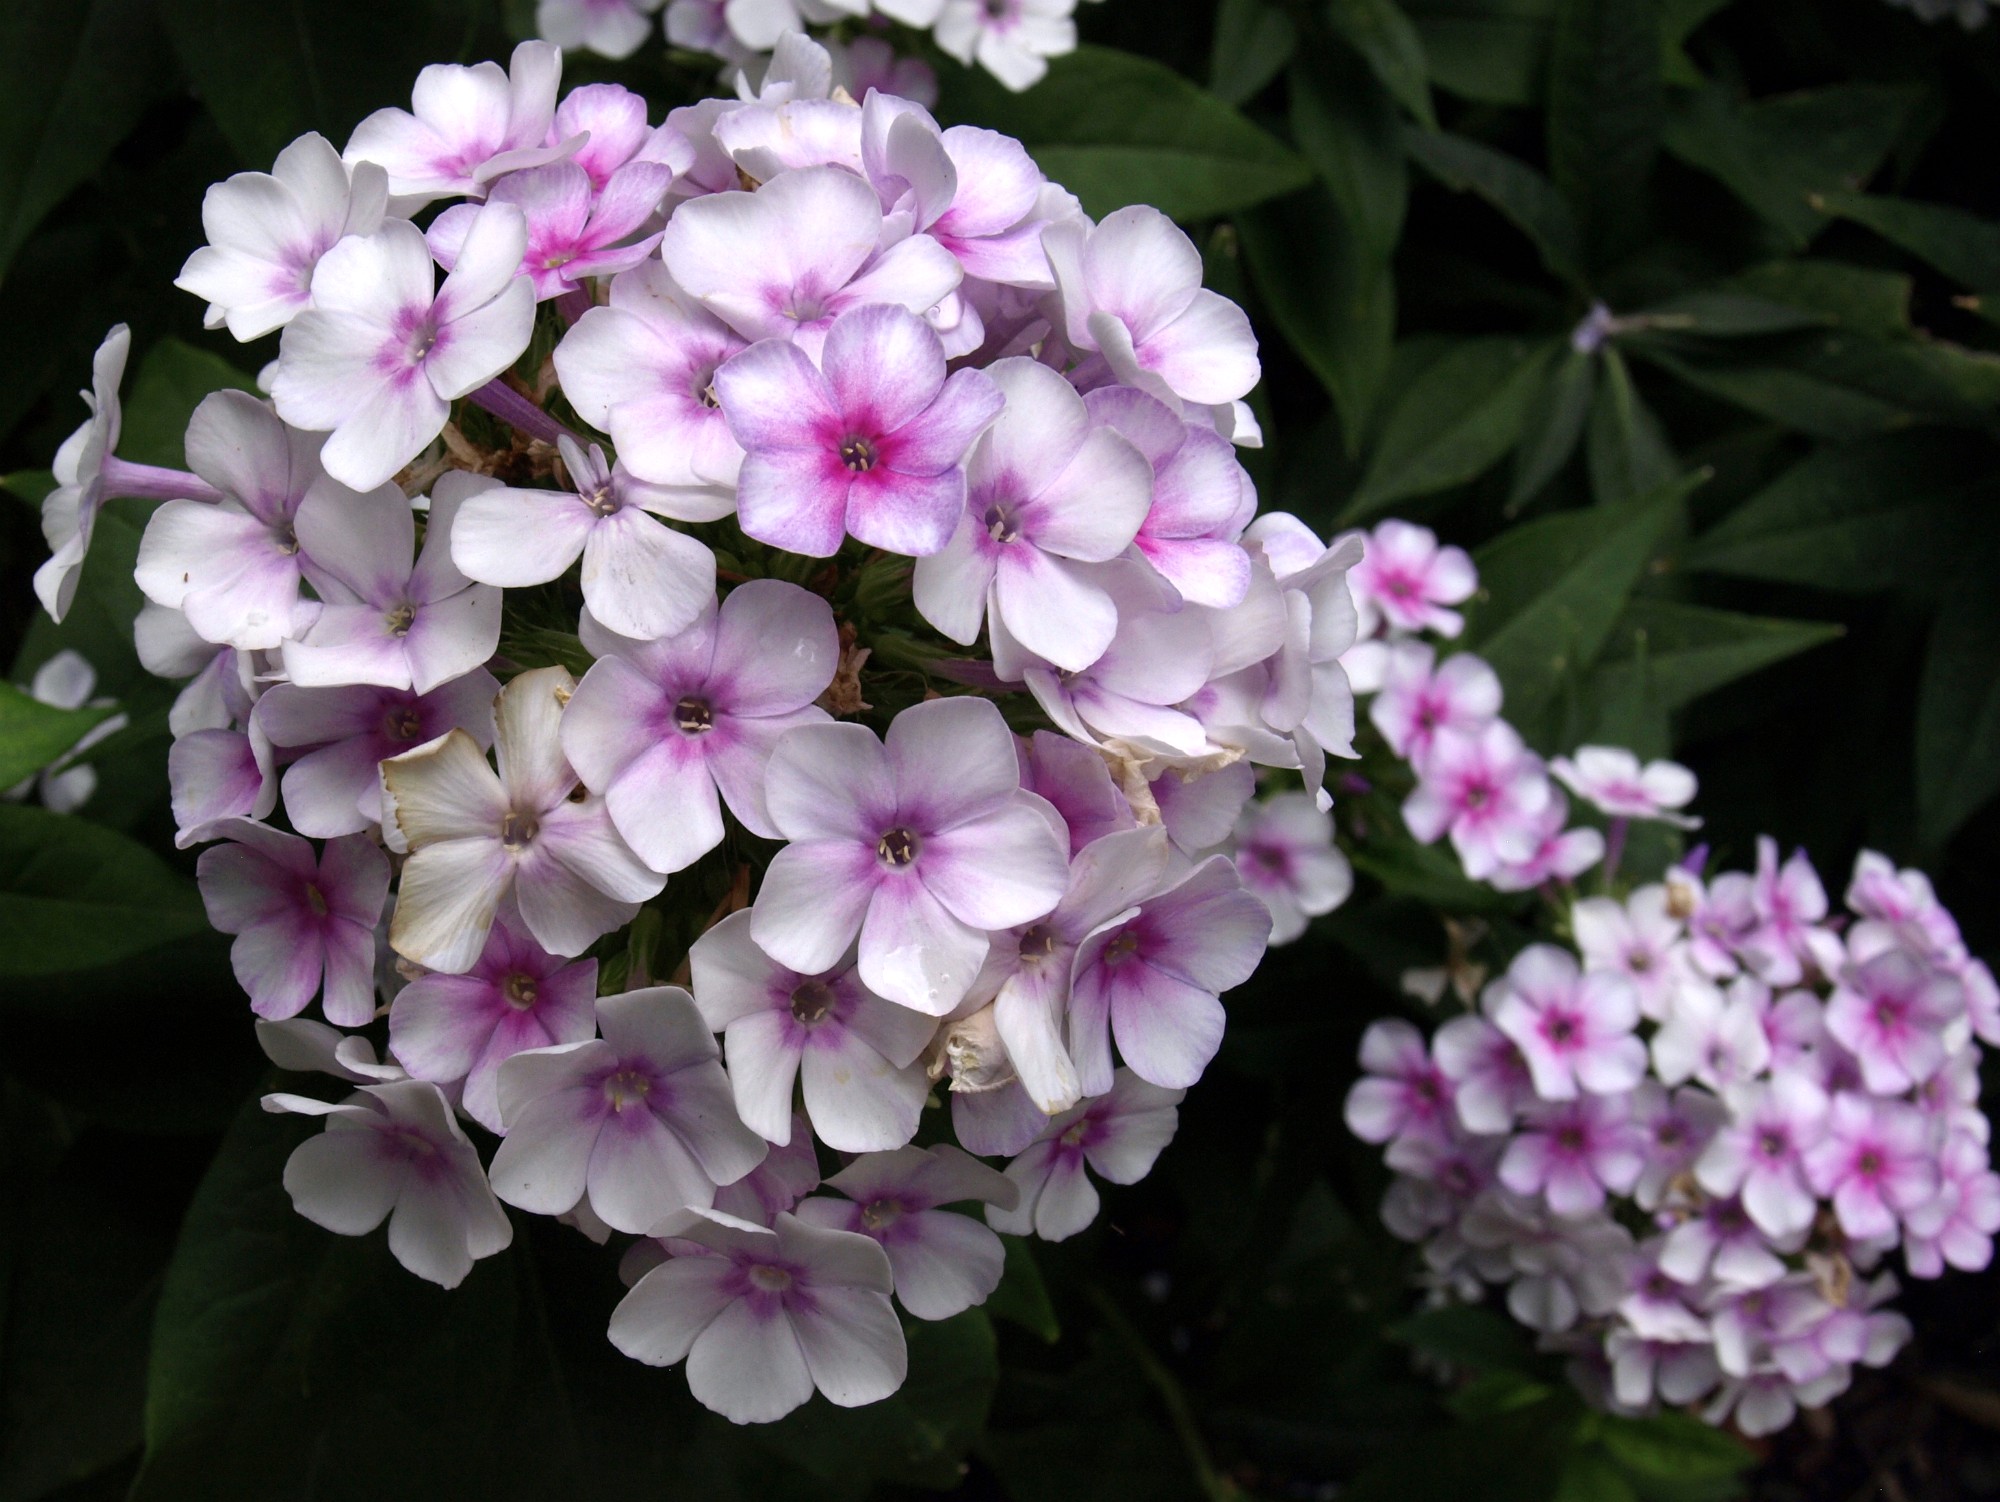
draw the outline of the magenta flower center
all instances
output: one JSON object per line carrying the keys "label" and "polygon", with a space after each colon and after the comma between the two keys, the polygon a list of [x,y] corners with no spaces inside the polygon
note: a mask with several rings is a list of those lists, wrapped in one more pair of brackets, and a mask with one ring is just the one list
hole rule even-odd
{"label": "magenta flower center", "polygon": [[792,1287],[794,1280],[792,1273],[784,1268],[767,1264],[759,1264],[749,1269],[748,1278],[753,1286],[767,1293],[782,1294]]}
{"label": "magenta flower center", "polygon": [[996,502],[988,507],[982,516],[982,522],[991,540],[1001,544],[1010,544],[1021,537],[1021,526],[1018,518],[1007,506]]}
{"label": "magenta flower center", "polygon": [[834,1005],[835,998],[832,988],[821,980],[806,980],[793,990],[790,999],[790,1009],[794,1019],[802,1025],[810,1027],[823,1020]]}
{"label": "magenta flower center", "polygon": [[865,437],[853,436],[843,441],[839,446],[838,453],[845,468],[854,473],[866,473],[875,466],[879,458],[875,444]]}
{"label": "magenta flower center", "polygon": [[521,972],[513,972],[507,976],[501,988],[503,997],[508,1006],[518,1011],[527,1011],[534,1007],[538,999],[538,986],[536,978]]}
{"label": "magenta flower center", "polygon": [[870,1231],[879,1231],[895,1223],[904,1212],[900,1202],[890,1199],[871,1201],[862,1209],[860,1219],[864,1228]]}
{"label": "magenta flower center", "polygon": [[413,743],[421,737],[421,722],[419,714],[415,707],[406,705],[392,709],[384,716],[383,733],[389,740],[400,742]]}
{"label": "magenta flower center", "polygon": [[1120,934],[1107,945],[1103,953],[1103,962],[1107,967],[1116,966],[1131,958],[1136,952],[1139,946],[1139,937],[1129,929]]}
{"label": "magenta flower center", "polygon": [[526,847],[535,837],[538,832],[538,821],[532,813],[510,810],[501,820],[500,837],[503,844],[507,849],[517,851]]}
{"label": "magenta flower center", "polygon": [[1023,959],[1044,959],[1053,954],[1057,946],[1057,935],[1046,923],[1037,923],[1022,931],[1018,943],[1019,952]]}
{"label": "magenta flower center", "polygon": [[1758,1135],[1757,1148],[1760,1155],[1768,1159],[1777,1160],[1785,1157],[1789,1149],[1789,1143],[1785,1134],[1775,1129],[1766,1129]]}
{"label": "magenta flower center", "polygon": [[885,832],[879,840],[877,850],[878,858],[884,865],[894,869],[902,869],[914,864],[920,849],[919,837],[912,831],[903,827],[897,827]]}
{"label": "magenta flower center", "polygon": [[606,1100],[614,1112],[621,1112],[643,1104],[651,1089],[652,1082],[646,1075],[634,1069],[621,1069],[606,1077],[601,1088]]}
{"label": "magenta flower center", "polygon": [[674,720],[677,727],[682,733],[693,736],[709,733],[714,728],[714,714],[712,706],[705,700],[688,694],[680,698],[674,706]]}

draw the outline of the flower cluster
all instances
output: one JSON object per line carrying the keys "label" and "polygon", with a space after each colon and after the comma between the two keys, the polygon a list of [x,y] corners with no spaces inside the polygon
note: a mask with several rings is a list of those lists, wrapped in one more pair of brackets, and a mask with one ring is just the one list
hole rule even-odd
{"label": "flower cluster", "polygon": [[[2000,1226],[2000,1181],[1988,1164],[1989,1125],[1978,1109],[1979,1040],[2000,1044],[2000,993],[1921,874],[1864,852],[1837,916],[1809,859],[1761,839],[1755,870],[1709,874],[1699,849],[1657,882],[1615,889],[1616,847],[1634,818],[1685,826],[1695,781],[1682,767],[1596,746],[1544,765],[1501,718],[1498,679],[1469,652],[1445,658],[1401,632],[1457,633],[1452,606],[1473,592],[1470,564],[1423,529],[1392,522],[1379,527],[1354,582],[1359,605],[1383,630],[1348,655],[1359,682],[1378,685],[1369,716],[1416,778],[1402,815],[1420,841],[1448,836],[1468,875],[1503,891],[1543,890],[1561,942],[1528,943],[1490,983],[1466,957],[1409,983],[1434,1004],[1453,988],[1467,1007],[1429,1037],[1404,1019],[1379,1020],[1366,1031],[1346,1121],[1397,1173],[1382,1210],[1393,1233],[1420,1244],[1436,1296],[1474,1299],[1499,1286],[1514,1317],[1572,1356],[1579,1383],[1617,1411],[1701,1402],[1708,1420],[1762,1435],[1844,1390],[1855,1364],[1884,1365],[1909,1337],[1884,1260],[1897,1247],[1911,1276],[1987,1267]],[[1609,818],[1610,844],[1593,828],[1570,829],[1559,781]],[[1604,895],[1577,896],[1572,879],[1604,860]]]}
{"label": "flower cluster", "polygon": [[1011,90],[1026,90],[1045,76],[1049,59],[1075,51],[1077,36],[1073,14],[1078,0],[539,0],[535,16],[538,35],[567,50],[585,50],[616,59],[629,57],[647,43],[664,2],[664,33],[670,46],[719,58],[729,70],[762,65],[783,37],[812,30],[831,57],[836,80],[857,99],[873,88],[930,105],[936,98],[936,75],[920,57],[899,55],[891,39],[895,27],[923,34],[942,52],[968,66],[978,64]]}
{"label": "flower cluster", "polygon": [[[879,1400],[904,1379],[903,1311],[935,1320],[985,1299],[1001,1276],[999,1230],[1062,1239],[1092,1222],[1100,1180],[1129,1184],[1148,1172],[1224,1033],[1223,995],[1350,887],[1321,787],[1327,755],[1351,755],[1354,540],[1330,549],[1289,516],[1262,517],[1232,444],[1257,441],[1246,405],[1259,363],[1243,312],[1202,286],[1198,251],[1163,215],[1133,207],[1094,223],[1005,136],[939,125],[908,99],[836,96],[827,53],[790,35],[757,96],[699,103],[650,125],[644,101],[612,85],[558,94],[559,53],[532,42],[499,66],[427,68],[409,110],[377,112],[339,153],[315,135],[209,193],[204,246],[180,278],[237,337],[282,332],[265,399],[222,390],[194,410],[182,473],[117,459],[122,329],[100,354],[91,418],[59,456],[40,594],[58,616],[73,598],[98,509],[110,495],[158,498],[138,555],[142,660],[185,685],[172,711],[172,809],[273,1061],[351,1084],[346,1100],[273,1093],[266,1107],[325,1118],[284,1171],[299,1213],[342,1235],[375,1229],[410,1270],[449,1287],[512,1237],[505,1205],[634,1242],[611,1339],[642,1362],[685,1362],[694,1394],[736,1421],[773,1420],[818,1390],[839,1405]],[[1258,766],[1305,785],[1255,802]]]}

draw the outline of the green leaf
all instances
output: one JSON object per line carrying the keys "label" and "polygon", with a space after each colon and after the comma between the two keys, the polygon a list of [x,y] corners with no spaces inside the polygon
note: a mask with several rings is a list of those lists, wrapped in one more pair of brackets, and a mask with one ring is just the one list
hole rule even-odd
{"label": "green leaf", "polygon": [[356,6],[335,0],[160,0],[160,9],[175,51],[211,114],[246,168],[267,170],[283,146],[307,131],[318,131],[339,146],[363,116],[375,108],[405,103],[410,82],[420,67],[433,62],[461,60],[475,43],[481,55],[505,58],[498,35],[479,35],[490,7],[479,0],[407,0],[392,6]]}
{"label": "green leaf", "polygon": [[1663,81],[1681,88],[1700,88],[1706,80],[1684,50],[1684,42],[1710,15],[1727,4],[1729,0],[1661,0],[1661,73]]}
{"label": "green leaf", "polygon": [[1046,174],[1076,194],[1094,217],[1131,204],[1151,204],[1179,220],[1195,220],[1228,213],[1296,190],[1308,181],[1311,169],[1301,157],[1220,99],[1156,61],[1109,49],[1087,46],[1054,61],[1046,78],[1027,93],[1016,94],[978,70],[954,71],[944,99],[948,115],[1019,137]]}
{"label": "green leaf", "polygon": [[136,462],[175,468],[185,468],[185,433],[194,410],[207,395],[224,388],[255,392],[255,381],[219,355],[172,337],[155,344],[145,355],[123,407],[123,425],[119,445],[120,456]]}
{"label": "green leaf", "polygon": [[1738,274],[1722,290],[1735,290],[1767,302],[1779,304],[1813,316],[1814,322],[1834,324],[1850,331],[1892,338],[1911,334],[1910,305],[1914,285],[1909,277],[1898,272],[1822,260],[1789,259],[1770,262]]}
{"label": "green leaf", "polygon": [[1614,347],[1603,348],[1604,379],[1601,394],[1591,409],[1587,440],[1587,460],[1593,497],[1601,504],[1617,504],[1652,493],[1681,472],[1662,425],[1638,392],[1625,361]]}
{"label": "green leaf", "polygon": [[1230,105],[1240,106],[1259,93],[1290,61],[1299,42],[1296,29],[1286,12],[1268,0],[1222,0],[1217,12],[1216,28],[1210,64],[1210,90]]}
{"label": "green leaf", "polygon": [[1568,1453],[1575,1422],[1573,1403],[1559,1396],[1460,1421],[1448,1428],[1427,1430],[1396,1443],[1386,1454],[1366,1467],[1340,1494],[1344,1502],[1481,1502],[1548,1502],[1552,1483]]}
{"label": "green leaf", "polygon": [[1386,264],[1366,254],[1327,193],[1317,188],[1242,215],[1236,221],[1252,283],[1271,318],[1335,402],[1346,451],[1357,451],[1387,375],[1394,351],[1395,282]]}
{"label": "green leaf", "polygon": [[1904,127],[1917,99],[1910,89],[1859,82],[1744,104],[1715,86],[1686,98],[1670,116],[1664,139],[1669,149],[1685,162],[1716,177],[1796,249],[1804,248],[1827,223],[1812,197],[1857,188],[1881,165]]}
{"label": "green leaf", "polygon": [[0,477],[0,487],[39,512],[40,504],[57,486],[52,470],[22,470]]}
{"label": "green leaf", "polygon": [[1556,363],[1538,399],[1529,412],[1515,456],[1514,477],[1508,503],[1510,512],[1516,511],[1541,492],[1570,459],[1590,417],[1597,386],[1596,358],[1573,348]]}
{"label": "green leaf", "polygon": [[1580,220],[1591,262],[1601,266],[1636,243],[1646,233],[1646,183],[1657,155],[1664,118],[1664,99],[1660,79],[1661,27],[1657,0],[1559,0],[1556,11],[1546,128],[1553,181]]}
{"label": "green leaf", "polygon": [[1061,1337],[1060,1325],[1028,1239],[1011,1235],[1001,1235],[1006,1258],[1001,1281],[983,1307],[992,1319],[1010,1321],[1052,1345]]}
{"label": "green leaf", "polygon": [[1447,850],[1438,846],[1424,846],[1402,839],[1357,845],[1349,854],[1356,870],[1376,880],[1392,895],[1408,898],[1446,912],[1477,912],[1504,911],[1515,905],[1506,895],[1465,876],[1461,863]]}
{"label": "green leaf", "polygon": [[1292,135],[1333,197],[1363,256],[1385,264],[1392,256],[1402,231],[1408,188],[1398,121],[1392,101],[1373,77],[1351,57],[1334,49],[1318,49],[1290,70]]}
{"label": "green leaf", "polygon": [[754,1439],[821,1480],[849,1484],[869,1480],[942,1489],[958,1485],[964,1455],[983,1430],[999,1376],[996,1341],[991,1321],[978,1307],[941,1321],[911,1321],[904,1326],[909,1349],[909,1375],[893,1397],[860,1408],[838,1409],[819,1396],[780,1421],[754,1430]]}
{"label": "green leaf", "polygon": [[1729,513],[1685,551],[1684,568],[1809,587],[1859,592],[1906,588],[1934,588],[1954,571],[1967,539],[1992,509],[1995,487],[1989,446],[1968,436],[1930,430],[1886,435],[1818,449]]}
{"label": "green leaf", "polygon": [[1438,86],[1463,97],[1487,103],[1518,106],[1539,105],[1544,95],[1556,0],[1405,0],[1404,9],[1411,16],[1425,50],[1430,78]]}
{"label": "green leaf", "polygon": [[1388,1328],[1387,1336],[1433,1358],[1477,1372],[1489,1370],[1532,1371],[1538,1362],[1520,1324],[1494,1309],[1473,1305],[1449,1305],[1422,1311]]}
{"label": "green leaf", "polygon": [[1589,1449],[1573,1451],[1564,1465],[1551,1502],[1639,1502],[1638,1496],[1615,1464],[1606,1457]]}
{"label": "green leaf", "polygon": [[1421,39],[1407,15],[1391,0],[1328,0],[1326,14],[1334,31],[1346,40],[1366,61],[1375,76],[1403,107],[1426,127],[1436,126],[1428,85],[1428,68]]}
{"label": "green leaf", "polygon": [[1734,290],[1722,289],[1687,293],[1651,305],[1627,320],[1633,326],[1704,338],[1733,338],[1792,332],[1823,326],[1836,320],[1832,315]]}
{"label": "green leaf", "polygon": [[1388,412],[1367,473],[1341,518],[1344,524],[1381,511],[1401,500],[1442,490],[1473,480],[1514,447],[1544,382],[1548,365],[1564,344],[1533,344],[1504,337],[1463,340],[1419,374]]}
{"label": "green leaf", "polygon": [[1408,130],[1404,140],[1409,155],[1449,189],[1476,192],[1531,238],[1550,273],[1570,283],[1580,280],[1580,231],[1570,208],[1546,177],[1519,159],[1468,138],[1437,131]]}
{"label": "green leaf", "polygon": [[1843,630],[1838,625],[1732,612],[1677,601],[1639,597],[1630,601],[1612,629],[1595,681],[1597,693],[1617,696],[1631,679],[1641,680],[1648,701],[1664,712],[1676,710],[1725,685],[1839,637]]}
{"label": "green leaf", "polygon": [[281,1180],[291,1151],[322,1128],[320,1121],[266,1114],[252,1101],[231,1125],[187,1212],[161,1294],[154,1324],[145,1419],[146,1452],[132,1502],[207,1502],[220,1496],[363,1498],[485,1495],[507,1498],[560,1494],[557,1414],[536,1413],[533,1443],[518,1442],[525,1414],[514,1396],[521,1321],[512,1255],[482,1260],[459,1287],[449,1292],[413,1277],[392,1259],[381,1230],[362,1237],[335,1236],[296,1214]]}
{"label": "green leaf", "polygon": [[1813,195],[1814,208],[1858,223],[1970,288],[1986,292],[2000,290],[2000,225],[1951,206],[1848,192],[1829,192]]}
{"label": "green leaf", "polygon": [[1588,671],[1605,647],[1631,595],[1681,514],[1685,496],[1702,478],[1693,475],[1662,488],[1645,500],[1616,508],[1597,507],[1531,520],[1503,534],[1476,554],[1484,597],[1469,614],[1465,642],[1489,661],[1505,685],[1507,714],[1532,742],[1546,737],[1545,717],[1566,682]]}
{"label": "green leaf", "polygon": [[1755,1458],[1741,1440],[1686,1413],[1668,1410],[1639,1419],[1607,1414],[1598,1416],[1596,1439],[1606,1453],[1628,1472],[1641,1479],[1681,1482],[1711,1482],[1730,1479],[1749,1468]]}
{"label": "green leaf", "polygon": [[12,0],[0,10],[0,94],[8,103],[0,118],[0,277],[40,222],[79,185],[93,177],[151,104],[176,88],[173,72],[160,66],[162,49],[149,0]]}
{"label": "green leaf", "polygon": [[9,787],[56,761],[90,730],[114,712],[110,707],[61,709],[38,701],[12,685],[0,681],[0,790]]}
{"label": "green leaf", "polygon": [[1985,585],[2000,558],[2000,550],[1990,545],[1969,563],[1957,587],[1947,590],[1933,623],[1919,683],[1915,736],[1918,827],[1925,845],[1940,850],[1956,829],[2000,792],[2000,672],[2000,596]]}
{"label": "green leaf", "polygon": [[80,818],[53,814],[38,807],[0,804],[0,977],[30,977],[102,965],[207,928],[204,911],[193,884],[132,840]]}

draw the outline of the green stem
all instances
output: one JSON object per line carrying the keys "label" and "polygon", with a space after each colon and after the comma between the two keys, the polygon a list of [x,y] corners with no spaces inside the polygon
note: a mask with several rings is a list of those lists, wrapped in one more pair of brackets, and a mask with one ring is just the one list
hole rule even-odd
{"label": "green stem", "polygon": [[1124,1345],[1140,1371],[1158,1393],[1202,1491],[1213,1502],[1241,1502],[1243,1494],[1233,1481],[1216,1470],[1183,1388],[1166,1365],[1157,1358],[1140,1333],[1109,1296],[1093,1284],[1086,1291],[1114,1335]]}

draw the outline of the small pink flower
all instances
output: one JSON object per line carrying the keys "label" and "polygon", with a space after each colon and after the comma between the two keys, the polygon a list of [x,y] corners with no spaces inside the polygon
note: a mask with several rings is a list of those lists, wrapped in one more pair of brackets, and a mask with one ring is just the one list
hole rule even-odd
{"label": "small pink flower", "polygon": [[1512,1140],[1499,1162],[1499,1181],[1517,1194],[1540,1195],[1557,1216],[1578,1216],[1602,1207],[1607,1193],[1622,1194],[1631,1191],[1645,1165],[1644,1140],[1623,1102],[1596,1096],[1582,1096],[1570,1101],[1536,1104],[1528,1109],[1521,1132]]}
{"label": "small pink flower", "polygon": [[1080,1233],[1095,1219],[1101,1202],[1085,1165],[1109,1182],[1128,1185],[1142,1179],[1175,1134],[1183,1091],[1151,1085],[1126,1068],[1118,1070],[1107,1093],[1085,1101],[1049,1121],[1040,1137],[1009,1163],[1005,1175],[1019,1187],[1019,1200],[1013,1209],[990,1205],[985,1215],[992,1228],[1012,1235],[1039,1235],[1043,1240],[1060,1241]]}
{"label": "small pink flower", "polygon": [[731,359],[716,373],[715,388],[730,428],[746,452],[738,481],[738,518],[744,532],[760,541],[818,558],[833,555],[846,535],[887,551],[922,557],[944,549],[963,512],[967,491],[964,459],[975,438],[996,419],[1005,402],[985,373],[966,368],[948,376],[939,338],[920,318],[898,307],[875,304],[843,315],[827,332],[819,369],[795,345],[771,339]]}
{"label": "small pink flower", "polygon": [[1537,1094],[1545,1100],[1568,1100],[1583,1092],[1610,1096],[1632,1090],[1646,1070],[1646,1048],[1633,1032],[1641,1018],[1636,990],[1622,974],[1606,971],[1580,972],[1575,960],[1565,950],[1539,943],[1521,951],[1506,973],[1492,1014],[1495,1025],[1520,1048],[1532,1073]]}
{"label": "small pink flower", "polygon": [[1369,710],[1370,717],[1394,753],[1421,770],[1438,735],[1446,730],[1473,734],[1498,715],[1503,695],[1498,677],[1480,657],[1460,652],[1437,664],[1433,647],[1412,641],[1389,646],[1381,687]]}
{"label": "small pink flower", "polygon": [[1453,1134],[1455,1083],[1432,1058],[1422,1036],[1413,1025],[1400,1019],[1384,1019],[1371,1024],[1361,1038],[1360,1059],[1365,1075],[1350,1088],[1343,1112],[1348,1128],[1364,1141],[1380,1143],[1412,1137],[1443,1142]]}
{"label": "small pink flower", "polygon": [[1403,804],[1404,821],[1419,840],[1428,844],[1448,834],[1469,876],[1483,880],[1505,865],[1523,863],[1536,855],[1544,835],[1537,818],[1555,796],[1538,757],[1527,749],[1512,727],[1497,719],[1474,731],[1443,731],[1437,737],[1416,787]]}
{"label": "small pink flower", "polygon": [[1905,1213],[1904,1257],[1911,1274],[1920,1277],[1939,1277],[1946,1265],[1969,1272],[1984,1271],[1992,1262],[1994,1234],[2000,1231],[2000,1176],[1990,1170],[1985,1145],[1968,1135],[1954,1135],[1947,1141],[1938,1160],[1941,1181],[1937,1193],[1924,1204]]}
{"label": "small pink flower", "polygon": [[1934,1075],[1946,1060],[1948,1033],[1965,1015],[1965,991],[1959,980],[1903,949],[1891,949],[1845,968],[1825,1008],[1825,1026],[1832,1037],[1856,1055],[1868,1090],[1881,1095],[1901,1094]]}
{"label": "small pink flower", "polygon": [[1453,545],[1440,547],[1435,533],[1429,528],[1393,519],[1380,522],[1369,535],[1363,560],[1351,571],[1350,578],[1362,616],[1360,637],[1372,636],[1379,621],[1400,632],[1429,631],[1447,638],[1457,637],[1463,629],[1463,616],[1449,607],[1468,601],[1477,587],[1477,576],[1468,554]]}
{"label": "small pink flower", "polygon": [[1555,757],[1550,764],[1550,772],[1576,794],[1609,817],[1658,821],[1686,829],[1698,827],[1700,820],[1678,813],[1696,794],[1696,779],[1684,766],[1661,759],[1642,765],[1632,752],[1616,747],[1582,746],[1570,757]]}
{"label": "small pink flower", "polygon": [[1937,1195],[1938,1181],[1921,1115],[1901,1102],[1871,1100],[1845,1093],[1832,1101],[1824,1138],[1807,1150],[1805,1162],[1814,1190],[1832,1201],[1843,1232],[1856,1241],[1892,1240],[1897,1233],[1898,1217],[1918,1209]]}

